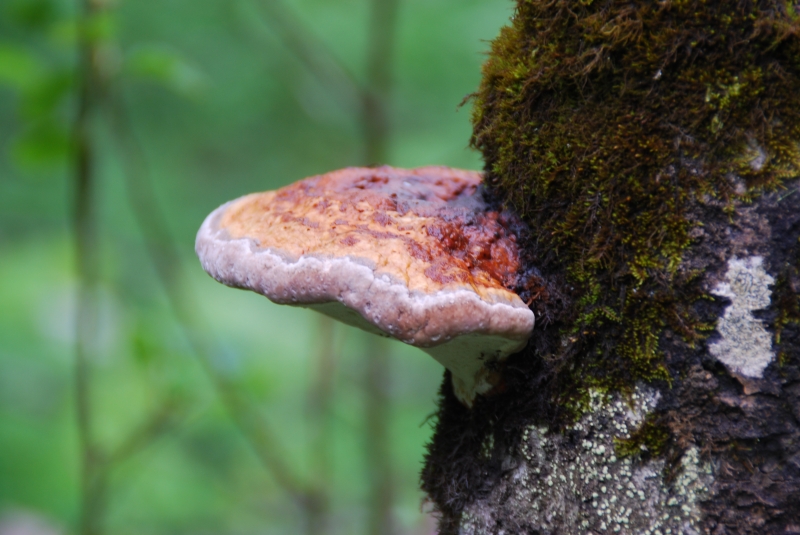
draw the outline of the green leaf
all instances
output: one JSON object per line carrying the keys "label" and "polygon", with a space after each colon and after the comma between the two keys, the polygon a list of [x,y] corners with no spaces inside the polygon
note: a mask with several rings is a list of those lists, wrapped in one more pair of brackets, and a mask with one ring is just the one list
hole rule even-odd
{"label": "green leaf", "polygon": [[104,10],[96,13],[90,17],[85,21],[83,30],[85,36],[89,42],[98,43],[112,40],[117,33],[117,25],[116,18],[110,10]]}
{"label": "green leaf", "polygon": [[161,352],[156,337],[156,333],[152,332],[152,327],[144,321],[138,321],[131,334],[131,347],[135,363],[143,368],[147,368],[155,361]]}
{"label": "green leaf", "polygon": [[196,97],[204,90],[207,84],[207,78],[201,71],[192,65],[177,51],[168,47],[157,45],[143,45],[135,48],[127,55],[123,71],[133,78],[154,82],[183,96]]}
{"label": "green leaf", "polygon": [[46,27],[54,21],[58,15],[56,6],[52,0],[9,0],[5,11],[9,19],[20,25],[32,30],[42,29]]}
{"label": "green leaf", "polygon": [[78,41],[79,31],[79,25],[77,20],[73,18],[69,19],[63,19],[56,22],[49,28],[48,35],[54,46],[59,47],[74,47]]}
{"label": "green leaf", "polygon": [[51,168],[64,163],[70,152],[70,139],[69,132],[60,124],[52,120],[46,120],[32,125],[13,141],[10,147],[12,160],[21,168],[36,169]]}
{"label": "green leaf", "polygon": [[5,85],[19,91],[24,91],[37,83],[42,76],[45,70],[44,66],[41,60],[32,53],[21,46],[8,43],[0,43],[0,85]]}
{"label": "green leaf", "polygon": [[104,10],[92,15],[85,20],[75,19],[64,19],[54,24],[51,29],[50,36],[54,43],[59,46],[74,46],[81,35],[89,42],[95,44],[112,41],[117,33],[117,23],[115,15],[110,10]]}
{"label": "green leaf", "polygon": [[74,84],[74,72],[70,70],[63,70],[49,72],[35,83],[23,92],[23,101],[21,109],[23,116],[30,121],[37,121],[51,118],[59,106],[71,94]]}

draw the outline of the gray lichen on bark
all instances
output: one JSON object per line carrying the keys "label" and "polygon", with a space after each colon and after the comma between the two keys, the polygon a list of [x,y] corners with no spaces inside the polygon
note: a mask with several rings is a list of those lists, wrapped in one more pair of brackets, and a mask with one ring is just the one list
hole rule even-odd
{"label": "gray lichen on bark", "polygon": [[709,351],[722,362],[731,372],[752,378],[761,378],[766,368],[774,358],[772,347],[772,334],[765,329],[762,321],[752,315],[753,311],[764,309],[769,306],[771,293],[768,287],[776,281],[763,268],[763,258],[757,255],[742,260],[734,256],[728,262],[726,281],[720,283],[712,290],[713,294],[730,299],[731,303],[717,322],[717,330],[722,337],[719,341],[709,345]]}
{"label": "gray lichen on bark", "polygon": [[608,533],[652,535],[687,534],[698,533],[701,514],[698,502],[708,496],[713,479],[712,463],[701,461],[698,450],[693,447],[684,452],[668,482],[663,459],[643,462],[630,456],[620,458],[615,454],[617,441],[631,439],[631,433],[644,424],[646,416],[658,405],[659,393],[650,387],[639,386],[629,398],[605,395],[595,390],[590,392],[584,417],[561,433],[549,433],[545,427],[533,425],[526,428],[519,446],[504,460],[508,470],[503,482],[486,499],[477,501],[463,511],[458,532],[463,535],[492,534],[497,516],[504,516],[504,529],[496,533]]}

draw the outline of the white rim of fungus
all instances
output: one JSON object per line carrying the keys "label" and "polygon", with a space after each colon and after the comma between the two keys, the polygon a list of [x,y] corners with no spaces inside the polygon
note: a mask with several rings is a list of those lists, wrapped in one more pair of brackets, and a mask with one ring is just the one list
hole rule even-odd
{"label": "white rim of fungus", "polygon": [[429,294],[410,291],[406,285],[388,274],[379,273],[366,261],[348,256],[330,257],[310,254],[294,259],[271,247],[261,248],[252,238],[231,238],[226,230],[219,228],[219,222],[231,201],[214,210],[204,221],[197,235],[195,248],[204,270],[218,281],[230,286],[252,290],[265,296],[275,303],[311,308],[372,333],[392,337],[428,352],[452,372],[457,396],[470,407],[475,394],[490,391],[491,385],[483,363],[501,360],[525,346],[534,326],[534,314],[517,295],[509,292],[512,300],[504,300],[498,295],[493,303],[485,301],[474,291],[466,289],[448,289]]}

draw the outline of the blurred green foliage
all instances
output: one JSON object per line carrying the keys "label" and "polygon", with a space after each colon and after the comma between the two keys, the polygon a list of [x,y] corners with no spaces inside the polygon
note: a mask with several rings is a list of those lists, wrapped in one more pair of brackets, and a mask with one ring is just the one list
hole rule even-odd
{"label": "blurred green foliage", "polygon": [[[141,146],[143,165],[187,266],[173,283],[200,305],[195,313],[209,322],[222,350],[210,366],[234,386],[277,432],[289,469],[312,480],[318,463],[310,443],[309,398],[321,341],[316,336],[320,319],[308,311],[275,306],[258,295],[226,289],[206,276],[193,258],[193,236],[204,216],[220,203],[251,191],[272,189],[316,173],[364,163],[358,119],[285,47],[257,0],[102,0],[110,8],[80,24],[75,3],[65,0],[5,0],[0,3],[0,469],[0,515],[22,508],[43,515],[67,532],[76,532],[79,512],[80,457],[75,420],[73,370],[76,284],[70,217],[73,195],[71,134],[76,105],[77,39],[82,34],[97,44],[95,62],[130,121],[132,136]],[[138,453],[114,466],[107,494],[106,532],[115,534],[206,533],[299,533],[302,513],[267,472],[221,403],[176,321],[157,279],[126,194],[125,176],[131,172],[102,108],[90,121],[98,153],[96,193],[102,274],[97,297],[98,319],[91,347],[91,396],[99,442],[112,450],[161,406],[177,408],[173,424]],[[390,164],[404,167],[437,164],[479,169],[479,156],[466,148],[470,133],[469,113],[456,107],[477,85],[486,42],[512,14],[508,0],[408,0],[401,2],[390,108]],[[333,340],[338,358],[328,422],[333,533],[363,533],[367,487],[364,459],[364,394],[360,386],[367,335],[338,326]],[[416,480],[429,430],[423,422],[432,409],[443,369],[414,348],[391,344],[391,458],[397,484],[394,512],[401,533],[427,533]],[[286,6],[362,81],[368,18],[367,0],[293,0]]]}

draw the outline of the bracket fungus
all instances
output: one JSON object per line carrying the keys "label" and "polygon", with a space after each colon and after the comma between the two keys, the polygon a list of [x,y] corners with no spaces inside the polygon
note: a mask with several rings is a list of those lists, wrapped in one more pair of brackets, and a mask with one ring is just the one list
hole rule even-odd
{"label": "bracket fungus", "polygon": [[422,349],[451,371],[455,395],[466,405],[471,407],[476,395],[490,392],[499,382],[498,364],[511,354],[524,348],[534,326],[534,314],[512,289],[520,279],[519,253],[511,227],[521,224],[509,214],[489,209],[481,194],[481,173],[441,167],[426,167],[409,170],[387,167],[371,168],[349,168],[301,180],[278,190],[248,195],[220,206],[207,217],[197,235],[196,250],[204,269],[217,280],[229,286],[253,290],[278,303],[309,308],[372,333],[394,338]]}

